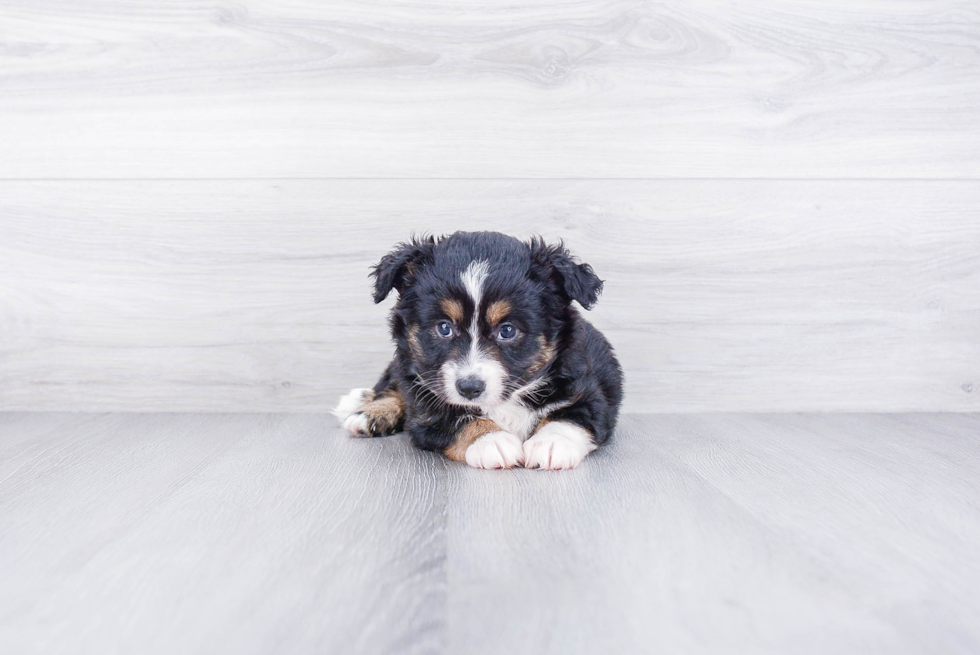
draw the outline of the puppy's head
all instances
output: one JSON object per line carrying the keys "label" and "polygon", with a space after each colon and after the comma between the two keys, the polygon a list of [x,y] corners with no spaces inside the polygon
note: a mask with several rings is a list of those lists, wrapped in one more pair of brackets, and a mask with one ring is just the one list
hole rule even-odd
{"label": "puppy's head", "polygon": [[558,336],[573,299],[589,310],[595,303],[603,285],[589,265],[576,263],[562,244],[548,245],[538,237],[526,243],[502,234],[487,232],[470,233],[458,232],[447,237],[418,239],[399,245],[374,268],[375,302],[381,302],[394,288],[400,295],[392,315],[393,338],[407,352],[420,388],[448,404],[467,407],[492,407],[506,402],[515,395],[530,393],[541,384],[544,372],[556,354]]}

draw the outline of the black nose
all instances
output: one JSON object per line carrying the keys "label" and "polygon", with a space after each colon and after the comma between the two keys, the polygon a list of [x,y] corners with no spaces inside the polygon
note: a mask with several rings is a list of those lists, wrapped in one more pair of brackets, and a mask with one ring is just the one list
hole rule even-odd
{"label": "black nose", "polygon": [[464,398],[472,400],[480,395],[484,390],[486,385],[485,385],[484,381],[476,377],[468,377],[457,381],[456,386],[458,391]]}

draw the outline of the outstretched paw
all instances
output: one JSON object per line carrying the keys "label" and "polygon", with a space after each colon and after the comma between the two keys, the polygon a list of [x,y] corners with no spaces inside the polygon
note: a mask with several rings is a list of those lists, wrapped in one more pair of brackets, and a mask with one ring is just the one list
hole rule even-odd
{"label": "outstretched paw", "polygon": [[342,398],[334,413],[348,432],[354,436],[363,437],[389,435],[400,429],[404,419],[406,407],[404,399],[396,389],[387,389],[377,397],[372,389],[354,389]]}
{"label": "outstretched paw", "polygon": [[355,388],[345,395],[341,397],[337,405],[332,411],[333,415],[337,417],[344,428],[354,436],[371,436],[368,417],[360,411],[367,403],[374,399],[374,390],[367,388]]}
{"label": "outstretched paw", "polygon": [[465,460],[468,465],[479,468],[492,469],[510,468],[522,464],[524,460],[524,455],[520,438],[510,433],[502,431],[493,431],[485,434],[474,441],[465,452]]}
{"label": "outstretched paw", "polygon": [[523,443],[523,452],[526,468],[535,468],[549,470],[569,469],[578,466],[589,452],[596,448],[590,433],[580,426],[564,421],[553,421],[545,424],[529,439]]}

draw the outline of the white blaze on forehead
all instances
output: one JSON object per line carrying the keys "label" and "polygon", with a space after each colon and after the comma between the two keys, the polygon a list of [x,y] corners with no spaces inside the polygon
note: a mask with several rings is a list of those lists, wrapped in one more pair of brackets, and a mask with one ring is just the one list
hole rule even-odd
{"label": "white blaze on forehead", "polygon": [[473,324],[477,322],[479,307],[482,296],[483,285],[488,273],[489,265],[487,261],[482,260],[472,262],[460,276],[467,293],[474,302],[474,311]]}
{"label": "white blaze on forehead", "polygon": [[484,282],[488,273],[488,261],[480,260],[471,263],[461,275],[461,279],[468,294],[472,300],[474,307],[469,332],[471,339],[471,344],[469,356],[469,367],[475,367],[481,358],[478,348],[479,326],[479,314]]}

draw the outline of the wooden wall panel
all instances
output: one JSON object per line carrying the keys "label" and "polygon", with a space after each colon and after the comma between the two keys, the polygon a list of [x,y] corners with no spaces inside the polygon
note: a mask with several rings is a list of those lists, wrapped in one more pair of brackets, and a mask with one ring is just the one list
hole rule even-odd
{"label": "wooden wall panel", "polygon": [[563,238],[607,280],[605,294],[589,318],[611,338],[627,368],[627,411],[979,411],[980,397],[980,181],[760,181],[229,180],[0,182],[0,409],[74,409],[170,411],[323,411],[346,387],[372,385],[392,351],[385,330],[386,308],[371,303],[367,272],[392,244],[414,232],[486,229]]}
{"label": "wooden wall panel", "polygon": [[7,0],[0,10],[0,178],[400,177],[405,178],[813,177],[976,178],[980,171],[980,9],[974,0],[822,2],[636,2],[632,0],[536,1],[500,6],[485,2],[258,0],[233,3]]}

